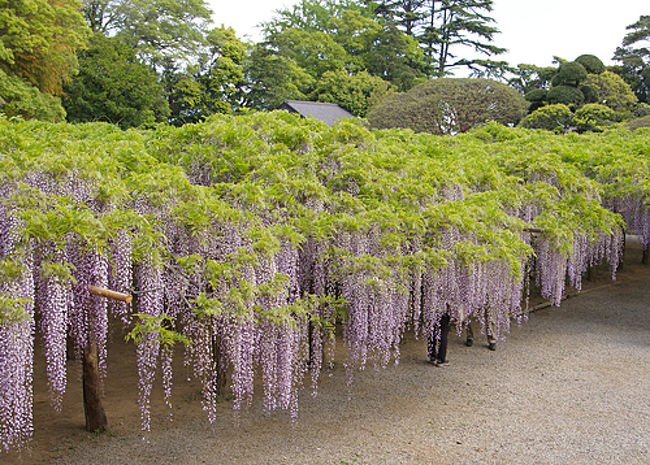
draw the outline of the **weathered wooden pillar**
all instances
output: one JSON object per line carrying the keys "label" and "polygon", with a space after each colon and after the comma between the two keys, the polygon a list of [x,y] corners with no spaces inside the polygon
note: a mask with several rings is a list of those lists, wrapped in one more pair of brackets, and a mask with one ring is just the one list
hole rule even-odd
{"label": "weathered wooden pillar", "polygon": [[216,379],[216,385],[215,387],[217,396],[220,397],[224,396],[227,385],[227,373],[226,369],[223,365],[223,362],[221,354],[221,339],[216,335],[213,339],[213,359],[215,364],[217,376]]}
{"label": "weathered wooden pillar", "polygon": [[[83,394],[84,410],[86,422],[86,430],[90,432],[104,432],[107,426],[107,419],[102,403],[102,387],[98,364],[98,353],[97,346],[91,334],[88,342],[83,352],[82,361],[82,372]],[[90,285],[88,289],[91,294],[96,296],[124,302],[128,304],[132,303],[132,296],[101,287]]]}
{"label": "weathered wooden pillar", "polygon": [[619,262],[617,268],[617,272],[619,272],[623,270],[624,266],[624,259],[625,255],[627,238],[625,229],[623,227],[623,249],[619,259]]}
{"label": "weathered wooden pillar", "polygon": [[89,342],[84,350],[82,362],[83,368],[83,394],[84,408],[86,423],[86,430],[90,432],[101,432],[105,431],[107,424],[106,414],[101,401],[102,393],[98,363],[98,354],[95,342]]}

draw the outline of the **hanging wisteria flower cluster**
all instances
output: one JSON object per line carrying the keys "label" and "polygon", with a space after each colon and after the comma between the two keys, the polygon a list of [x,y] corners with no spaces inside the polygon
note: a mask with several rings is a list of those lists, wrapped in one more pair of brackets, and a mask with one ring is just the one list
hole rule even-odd
{"label": "hanging wisteria flower cluster", "polygon": [[[544,148],[566,139],[546,134],[547,144],[537,142],[538,133],[492,126],[452,139],[396,131],[372,132],[348,121],[331,128],[281,113],[216,118],[194,127],[123,133],[107,125],[77,127],[0,121],[1,202],[0,207],[0,444],[4,450],[23,446],[32,436],[32,371],[35,331],[42,335],[51,405],[60,411],[66,386],[66,357],[83,358],[84,351],[96,345],[100,376],[107,376],[108,321],[121,322],[136,344],[139,398],[143,430],[151,429],[150,394],[159,369],[166,403],[171,407],[174,344],[182,344],[187,371],[202,385],[202,404],[210,422],[216,420],[217,402],[229,388],[236,412],[252,403],[259,382],[265,411],[288,410],[293,418],[298,414],[298,393],[307,379],[315,396],[321,371],[333,360],[336,327],[341,327],[347,351],[347,380],[370,364],[377,370],[399,362],[400,344],[407,330],[427,335],[447,311],[460,332],[472,320],[503,340],[513,318],[521,318],[532,272],[542,295],[558,305],[567,285],[579,289],[587,269],[607,260],[614,274],[622,256],[624,223],[600,204],[603,176],[589,180],[582,172],[599,172],[576,161],[570,163]],[[622,214],[628,228],[641,233],[646,247],[650,236],[646,193],[640,193],[631,205],[625,196],[608,193],[606,206]],[[133,304],[111,301],[90,292],[94,286],[133,295]]]}

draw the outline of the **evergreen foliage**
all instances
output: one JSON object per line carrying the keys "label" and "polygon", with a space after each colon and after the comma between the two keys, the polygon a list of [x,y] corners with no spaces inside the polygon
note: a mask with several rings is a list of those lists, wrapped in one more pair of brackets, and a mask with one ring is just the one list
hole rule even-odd
{"label": "evergreen foliage", "polygon": [[647,45],[648,40],[650,40],[650,15],[641,15],[639,20],[627,27],[628,32],[622,41],[622,46],[617,48],[613,58],[622,64],[610,70],[618,74],[630,85],[638,100],[645,103],[650,103],[649,97],[650,93],[650,49]]}
{"label": "evergreen foliage", "polygon": [[564,104],[550,104],[537,109],[525,117],[520,123],[521,127],[532,129],[542,129],[559,133],[566,133],[571,126],[573,116],[570,108]]}
{"label": "evergreen foliage", "polygon": [[[424,0],[378,1],[368,0],[364,2],[372,7],[375,12],[390,22],[397,24],[406,35],[416,38],[424,52],[429,76],[442,77],[449,75],[454,69],[462,68],[469,69],[476,77],[500,77],[509,68],[505,62],[492,60],[491,57],[504,53],[506,49],[495,45],[493,40],[500,31],[494,25],[495,21],[490,15],[493,9],[493,0],[470,1],[466,0]],[[486,58],[469,58],[458,53],[464,48],[468,48]]]}
{"label": "evergreen foliage", "polygon": [[606,71],[598,75],[590,75],[585,83],[596,89],[598,97],[598,102],[609,107],[617,113],[620,120],[629,117],[638,100],[630,87],[621,77],[611,71]]}
{"label": "evergreen foliage", "polygon": [[187,61],[197,53],[204,40],[204,32],[210,19],[210,11],[203,0],[85,0],[83,6],[83,11],[87,22],[93,31],[111,37],[115,36],[135,50],[139,58],[152,67],[160,66],[167,60]]}
{"label": "evergreen foliage", "polygon": [[316,85],[309,98],[318,101],[335,103],[356,116],[365,117],[369,107],[377,103],[385,96],[395,91],[395,87],[388,82],[365,71],[352,75],[341,69],[336,71],[329,71],[323,74]]}
{"label": "evergreen foliage", "polygon": [[583,66],[588,74],[600,74],[606,70],[604,64],[599,58],[594,55],[588,54],[584,54],[575,59],[575,62]]}
{"label": "evergreen foliage", "polygon": [[583,85],[578,89],[583,93],[585,103],[595,103],[599,102],[599,98],[598,89],[591,85],[585,84],[587,85]]}
{"label": "evergreen foliage", "polygon": [[587,71],[579,62],[565,62],[560,64],[558,71],[552,79],[551,84],[553,87],[558,86],[563,86],[578,87],[587,77]]}
{"label": "evergreen foliage", "polygon": [[68,115],[68,122],[83,122],[102,121],[117,124],[123,129],[131,127],[150,126],[154,123],[166,121],[169,114],[169,107],[163,96],[163,90],[156,73],[149,67],[138,60],[134,50],[117,38],[108,38],[98,33],[92,38],[88,49],[79,55],[80,67],[79,74],[74,81],[66,85],[63,103]]}
{"label": "evergreen foliage", "polygon": [[551,105],[556,104],[563,104],[574,108],[584,103],[584,95],[578,88],[566,85],[557,85],[550,89],[547,94],[546,99]]}

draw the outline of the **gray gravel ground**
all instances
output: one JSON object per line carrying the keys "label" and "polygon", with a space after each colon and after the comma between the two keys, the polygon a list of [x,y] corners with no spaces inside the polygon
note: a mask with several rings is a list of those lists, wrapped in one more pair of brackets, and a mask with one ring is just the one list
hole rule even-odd
{"label": "gray gravel ground", "polygon": [[285,413],[264,416],[258,404],[241,415],[238,427],[234,425],[229,402],[222,402],[219,419],[211,426],[199,411],[197,400],[186,396],[176,400],[177,414],[173,424],[156,417],[146,444],[135,429],[114,425],[111,434],[89,439],[82,436],[64,445],[46,463],[71,464],[333,464],[455,464],[603,464],[650,465],[650,267],[639,266],[638,250],[632,250],[625,269],[616,284],[604,280],[605,272],[601,271],[591,291],[565,301],[560,308],[538,310],[520,327],[514,326],[506,342],[498,345],[496,353],[488,351],[480,334],[469,349],[458,336],[449,337],[450,366],[434,367],[425,362],[425,342],[409,339],[404,343],[400,365],[378,373],[371,369],[357,375],[348,396],[344,371],[339,365],[322,381],[318,397],[312,399],[306,390],[301,399],[299,420],[293,425]]}

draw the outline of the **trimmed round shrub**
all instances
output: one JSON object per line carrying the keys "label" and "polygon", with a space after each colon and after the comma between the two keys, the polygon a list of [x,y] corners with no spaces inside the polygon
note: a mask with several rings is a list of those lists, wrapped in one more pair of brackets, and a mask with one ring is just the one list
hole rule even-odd
{"label": "trimmed round shrub", "polygon": [[584,67],[588,74],[600,74],[606,70],[605,66],[599,58],[594,55],[588,54],[584,54],[575,59],[575,62],[579,63]]}
{"label": "trimmed round shrub", "polygon": [[580,85],[583,81],[587,79],[587,72],[584,66],[579,63],[573,62],[565,62],[560,65],[558,72],[553,78],[551,82],[552,86],[571,86],[576,87]]}
{"label": "trimmed round shrub", "polygon": [[454,134],[468,131],[474,127],[487,122],[492,121],[506,125],[513,125],[520,121],[526,114],[529,104],[521,94],[514,89],[502,83],[488,79],[452,78],[441,78],[428,81],[417,86],[405,93],[394,95],[383,100],[369,110],[367,118],[373,128],[391,128],[396,127],[409,128],[417,132],[427,132],[435,134]]}
{"label": "trimmed round shrub", "polygon": [[542,129],[552,131],[558,133],[564,133],[571,127],[572,113],[568,106],[561,104],[553,104],[539,108],[527,116],[520,122],[520,126],[532,129]]}
{"label": "trimmed round shrub", "polygon": [[584,102],[585,98],[582,92],[578,88],[564,85],[562,85],[551,88],[547,95],[547,99],[550,104],[562,104],[570,106],[575,106],[580,105]]}
{"label": "trimmed round shrub", "polygon": [[592,131],[600,132],[615,122],[615,112],[610,108],[604,105],[591,103],[584,105],[575,112],[572,122],[579,132]]}
{"label": "trimmed round shrub", "polygon": [[525,99],[530,102],[530,105],[527,112],[531,113],[542,106],[546,105],[546,99],[548,91],[544,89],[534,89],[525,95]]}
{"label": "trimmed round shrub", "polygon": [[599,99],[598,90],[594,87],[590,85],[584,85],[579,88],[582,93],[584,97],[584,103],[598,103]]}
{"label": "trimmed round shrub", "polygon": [[530,102],[540,102],[545,100],[547,96],[548,91],[544,89],[534,89],[529,92],[525,94],[525,99]]}
{"label": "trimmed round shrub", "polygon": [[634,108],[633,113],[635,117],[643,117],[649,115],[650,115],[650,105],[646,103],[642,102],[641,102],[637,104],[636,104]]}

